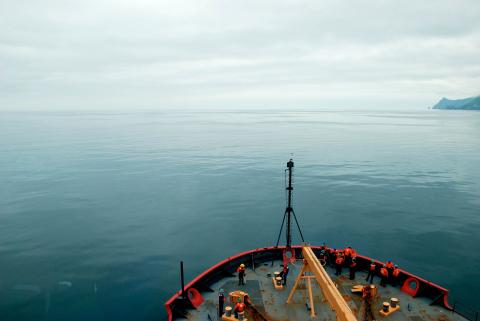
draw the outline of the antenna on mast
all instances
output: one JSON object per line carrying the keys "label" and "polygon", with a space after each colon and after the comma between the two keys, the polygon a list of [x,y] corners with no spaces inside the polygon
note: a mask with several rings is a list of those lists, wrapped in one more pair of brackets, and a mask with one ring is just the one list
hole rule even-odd
{"label": "antenna on mast", "polygon": [[286,250],[291,250],[292,235],[291,230],[292,216],[296,223],[302,242],[305,242],[304,238],[297,219],[294,211],[292,205],[292,193],[293,189],[292,180],[294,163],[291,158],[287,163],[287,169],[285,169],[285,173],[289,172],[288,173],[288,185],[286,186],[287,196],[287,204],[282,222],[281,228],[277,240],[276,247],[278,247],[284,224],[287,219],[286,234]]}

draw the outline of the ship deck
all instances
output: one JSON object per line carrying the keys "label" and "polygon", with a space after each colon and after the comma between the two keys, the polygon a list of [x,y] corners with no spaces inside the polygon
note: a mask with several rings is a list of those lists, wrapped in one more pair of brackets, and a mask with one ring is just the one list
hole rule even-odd
{"label": "ship deck", "polygon": [[[280,291],[275,289],[272,280],[273,272],[282,270],[282,260],[276,260],[272,262],[264,262],[256,266],[251,266],[246,270],[245,285],[238,285],[238,280],[235,275],[222,278],[209,286],[212,291],[201,293],[205,301],[195,309],[190,310],[186,317],[190,320],[221,320],[218,315],[218,289],[224,289],[227,299],[226,306],[230,303],[228,293],[237,290],[247,292],[253,305],[261,313],[265,320],[336,320],[336,316],[329,304],[324,298],[317,282],[312,282],[314,301],[315,316],[311,317],[307,304],[308,296],[305,285],[299,287],[295,293],[293,300],[289,305],[285,303],[302,265],[301,260],[291,265],[286,287]],[[377,286],[377,296],[373,303],[373,311],[377,320],[384,319],[398,321],[404,320],[413,321],[431,321],[435,320],[444,321],[466,320],[461,316],[451,312],[439,305],[431,305],[432,301],[426,297],[413,297],[401,291],[399,286],[388,285],[385,287],[379,286],[380,278],[375,276],[373,284]],[[326,266],[326,271],[337,285],[339,291],[359,320],[363,320],[364,307],[361,294],[351,292],[353,285],[366,284],[366,273],[362,271],[357,271],[355,280],[349,280],[348,269],[343,269],[342,275],[336,276],[333,268]],[[381,316],[379,312],[384,301],[389,302],[392,297],[399,298],[400,309],[386,317]]]}

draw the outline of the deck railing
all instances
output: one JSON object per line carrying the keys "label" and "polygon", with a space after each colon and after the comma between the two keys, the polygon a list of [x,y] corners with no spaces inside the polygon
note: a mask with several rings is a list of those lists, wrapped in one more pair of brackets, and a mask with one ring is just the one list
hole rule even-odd
{"label": "deck railing", "polygon": [[[202,273],[184,287],[187,289],[194,286],[200,290],[205,289],[209,290],[209,285],[214,283],[227,274],[233,273],[240,263],[244,263],[253,268],[258,265],[269,261],[282,259],[282,255],[284,247],[270,247],[266,248],[261,248],[237,254],[218,263]],[[423,283],[422,290],[418,295],[427,297],[431,299],[433,304],[438,304],[470,321],[480,321],[479,310],[459,301],[448,302],[448,290],[441,287],[407,272],[402,270],[399,281],[403,282],[408,277],[414,277]],[[177,291],[165,304],[167,311],[169,320],[173,320],[177,317],[183,317],[188,308],[183,301],[189,301],[181,299],[181,291]],[[357,255],[357,268],[360,270],[367,270],[372,259],[365,256]],[[301,257],[301,246],[294,246],[296,253],[295,257]],[[312,247],[314,252],[319,252],[322,247]],[[381,266],[382,262],[375,261],[375,265]]]}

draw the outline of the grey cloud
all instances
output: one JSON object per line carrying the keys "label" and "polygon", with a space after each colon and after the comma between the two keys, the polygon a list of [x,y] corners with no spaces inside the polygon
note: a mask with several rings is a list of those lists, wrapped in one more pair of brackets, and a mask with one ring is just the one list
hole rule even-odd
{"label": "grey cloud", "polygon": [[136,108],[270,107],[287,108],[343,106],[354,104],[363,107],[375,105],[425,108],[441,96],[459,97],[477,94],[480,87],[480,1],[470,1],[243,1],[66,1],[12,1],[0,3],[0,109],[113,109]]}

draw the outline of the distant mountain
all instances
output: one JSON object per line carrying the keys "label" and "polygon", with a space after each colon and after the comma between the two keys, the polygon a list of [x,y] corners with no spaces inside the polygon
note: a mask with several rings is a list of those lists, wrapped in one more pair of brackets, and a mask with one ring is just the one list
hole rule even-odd
{"label": "distant mountain", "polygon": [[455,100],[451,100],[444,97],[434,106],[433,105],[433,109],[440,109],[463,110],[480,110],[480,94],[479,96],[462,99]]}

